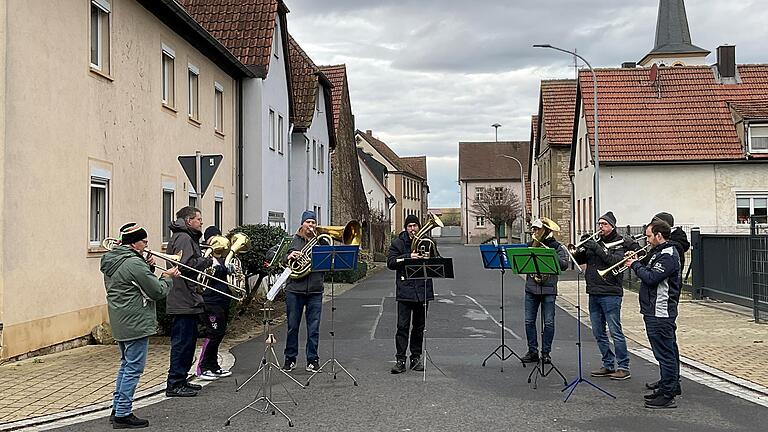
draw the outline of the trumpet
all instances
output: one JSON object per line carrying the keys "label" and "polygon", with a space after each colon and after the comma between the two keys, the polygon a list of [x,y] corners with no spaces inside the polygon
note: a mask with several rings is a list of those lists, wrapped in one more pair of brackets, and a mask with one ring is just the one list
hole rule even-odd
{"label": "trumpet", "polygon": [[586,238],[580,241],[576,244],[570,244],[566,246],[571,254],[575,254],[579,249],[581,247],[590,240],[596,242],[600,241],[600,234],[597,230]]}
{"label": "trumpet", "polygon": [[[199,275],[202,274],[209,279],[222,283],[239,292],[239,287],[231,284],[226,281],[208,275],[204,272],[182,263],[181,262],[182,255],[181,252],[175,255],[158,252],[148,249],[143,249],[146,254],[160,258],[176,266],[181,267],[194,272]],[[199,282],[195,279],[182,275],[178,276],[187,281],[200,286],[204,289],[210,289],[220,294],[238,301],[242,301],[244,297],[238,297],[234,296],[212,287]],[[120,245],[120,240],[113,238],[105,238],[102,242],[102,247],[108,250]],[[167,271],[168,267],[157,266],[160,270]]]}
{"label": "trumpet", "polygon": [[615,276],[617,276],[621,273],[628,268],[624,264],[631,258],[642,259],[646,256],[652,245],[649,243],[636,251],[628,251],[623,259],[617,263],[610,267],[603,270],[598,270],[598,274],[603,278],[605,278],[609,272]]}

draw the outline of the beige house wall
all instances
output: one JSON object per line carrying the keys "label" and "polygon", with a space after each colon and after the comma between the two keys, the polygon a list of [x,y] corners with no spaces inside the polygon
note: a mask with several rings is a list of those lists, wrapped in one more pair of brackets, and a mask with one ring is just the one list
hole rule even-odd
{"label": "beige house wall", "polygon": [[[3,283],[0,289],[0,318],[4,322],[2,357],[6,358],[89,334],[92,327],[107,319],[103,281],[99,268],[102,252],[89,245],[90,175],[95,168],[110,173],[107,236],[116,236],[120,225],[131,220],[148,227],[150,248],[162,250],[162,191],[170,182],[175,188],[174,211],[188,204],[190,185],[178,162],[178,155],[193,155],[197,149],[204,154],[224,154],[224,158],[201,204],[205,226],[212,224],[215,190],[223,196],[223,232],[232,228],[236,221],[235,177],[234,102],[235,81],[133,0],[111,0],[111,71],[108,77],[90,71],[89,40],[90,2],[74,0],[50,2],[8,0],[6,15],[3,37],[5,82],[3,162],[2,242],[13,246],[13,255],[1,254]],[[163,43],[175,50],[175,111],[162,106],[161,52]],[[187,84],[188,62],[199,68],[199,124],[188,120]],[[213,131],[214,81],[224,86],[224,134]]]}
{"label": "beige house wall", "polygon": [[[467,244],[478,244],[495,236],[495,227],[490,221],[486,220],[483,227],[476,226],[476,219],[477,215],[473,209],[476,188],[481,187],[488,188],[501,187],[510,188],[522,200],[522,194],[521,183],[518,181],[513,182],[507,181],[488,181],[479,180],[475,181],[462,181],[460,185],[461,195],[461,205],[462,237]],[[520,231],[520,219],[518,218],[511,226],[507,224],[506,231],[508,241],[513,236],[518,236]]]}
{"label": "beige house wall", "polygon": [[5,172],[6,159],[5,155],[6,141],[6,117],[5,113],[7,100],[6,97],[6,80],[7,52],[6,48],[7,42],[7,26],[1,23],[7,23],[6,1],[1,1],[0,4],[0,358],[2,358],[2,352],[4,344],[4,320],[5,322],[4,305],[5,279],[4,272],[5,252],[6,248],[5,235]]}
{"label": "beige house wall", "polygon": [[570,158],[570,148],[563,146],[550,146],[546,139],[541,142],[542,150],[537,160],[537,168],[538,194],[537,199],[540,215],[551,219],[559,225],[562,230],[555,236],[558,240],[567,244],[571,241],[571,189],[570,178],[568,174]]}

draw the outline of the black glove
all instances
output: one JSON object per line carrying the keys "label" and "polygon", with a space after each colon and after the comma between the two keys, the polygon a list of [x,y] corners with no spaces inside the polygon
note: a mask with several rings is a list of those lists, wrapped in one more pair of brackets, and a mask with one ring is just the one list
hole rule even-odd
{"label": "black glove", "polygon": [[590,251],[596,252],[600,247],[595,241],[591,240],[589,240],[582,245],[583,248],[587,250],[592,250]]}
{"label": "black glove", "polygon": [[584,233],[586,234],[584,234],[580,237],[580,241],[583,241],[591,237],[591,236],[592,235]]}

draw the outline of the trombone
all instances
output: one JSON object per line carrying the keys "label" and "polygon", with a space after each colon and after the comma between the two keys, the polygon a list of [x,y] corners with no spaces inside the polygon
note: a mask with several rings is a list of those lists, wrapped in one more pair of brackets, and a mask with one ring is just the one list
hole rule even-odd
{"label": "trombone", "polygon": [[[223,280],[211,276],[204,272],[187,265],[180,262],[182,257],[181,251],[175,255],[158,252],[148,249],[143,250],[149,255],[155,256],[164,260],[168,263],[171,263],[175,266],[182,267],[188,270],[193,271],[199,275],[202,274],[209,279],[225,284],[238,292],[242,292],[240,288]],[[212,287],[199,282],[198,280],[182,275],[178,276],[187,281],[200,286],[204,289],[210,289],[220,294],[238,301],[242,301],[245,297],[240,297],[234,296]],[[102,247],[110,251],[115,247],[120,245],[120,240],[107,237],[102,242]],[[166,267],[158,266],[157,267],[164,271],[169,269]]]}
{"label": "trombone", "polygon": [[597,273],[604,279],[610,271],[616,277],[628,268],[624,265],[630,258],[643,259],[650,249],[652,245],[649,243],[644,246],[636,251],[628,251],[623,259],[617,263],[610,267],[603,270],[598,270]]}

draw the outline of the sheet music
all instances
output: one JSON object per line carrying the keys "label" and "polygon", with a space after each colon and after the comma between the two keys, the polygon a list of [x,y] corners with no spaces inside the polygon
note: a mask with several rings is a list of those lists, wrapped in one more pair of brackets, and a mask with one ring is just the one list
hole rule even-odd
{"label": "sheet music", "polygon": [[276,296],[280,290],[286,283],[292,271],[290,267],[286,267],[277,279],[269,291],[267,295],[267,300],[273,301]]}

